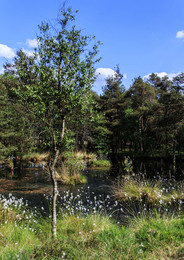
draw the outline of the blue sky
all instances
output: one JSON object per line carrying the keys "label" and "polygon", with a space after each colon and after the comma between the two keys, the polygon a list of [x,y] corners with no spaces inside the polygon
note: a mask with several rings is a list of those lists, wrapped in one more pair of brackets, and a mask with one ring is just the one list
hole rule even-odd
{"label": "blue sky", "polygon": [[[170,78],[180,72],[184,72],[184,21],[183,16],[184,4],[184,0],[126,0],[68,0],[67,2],[74,10],[78,9],[79,13],[76,16],[75,24],[82,29],[84,35],[95,35],[97,40],[100,40],[103,44],[100,48],[99,55],[103,58],[96,66],[97,71],[101,73],[95,85],[94,90],[100,93],[102,87],[105,83],[104,78],[112,74],[116,64],[119,64],[121,72],[124,76],[123,82],[126,88],[129,88],[134,78],[139,76],[143,77],[153,72],[160,73],[159,76],[168,75]],[[21,48],[28,52],[33,50],[34,44],[34,40],[38,31],[38,25],[43,21],[49,21],[53,22],[57,16],[59,7],[62,6],[63,1],[59,0],[34,0],[30,1],[16,0],[1,0],[0,7],[0,72],[2,72],[2,66],[7,61],[11,61],[17,50]]]}

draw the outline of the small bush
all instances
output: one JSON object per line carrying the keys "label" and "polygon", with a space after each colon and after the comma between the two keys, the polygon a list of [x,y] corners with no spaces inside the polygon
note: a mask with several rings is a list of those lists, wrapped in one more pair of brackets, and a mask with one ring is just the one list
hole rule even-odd
{"label": "small bush", "polygon": [[57,168],[57,179],[61,181],[62,184],[80,184],[85,183],[87,182],[87,178],[83,175],[82,176],[82,172],[85,168],[85,164],[84,162],[80,162],[76,159],[72,158],[73,159],[68,159],[64,162],[61,163],[60,167]]}

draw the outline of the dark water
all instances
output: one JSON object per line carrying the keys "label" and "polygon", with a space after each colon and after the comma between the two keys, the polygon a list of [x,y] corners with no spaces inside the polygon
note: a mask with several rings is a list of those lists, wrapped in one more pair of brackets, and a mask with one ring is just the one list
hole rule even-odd
{"label": "dark water", "polygon": [[[59,196],[58,197],[58,210],[64,210],[66,211],[72,208],[73,211],[82,212],[82,214],[86,214],[90,212],[96,212],[96,210],[106,213],[117,219],[121,222],[126,222],[126,218],[133,216],[140,212],[140,210],[145,210],[145,206],[141,205],[142,209],[135,203],[129,201],[129,203],[119,203],[112,195],[112,184],[117,182],[117,178],[112,177],[107,169],[86,169],[83,174],[87,177],[87,183],[79,185],[62,185],[58,183]],[[52,190],[52,185],[47,175],[41,165],[33,165],[28,168],[24,169],[21,180],[6,180],[5,184],[1,178],[0,180],[1,185],[0,188],[0,193],[6,196],[11,193],[18,198],[23,198],[24,202],[27,203],[30,209],[37,209],[43,216],[47,216],[51,213]],[[183,163],[178,164],[176,168],[176,172],[173,172],[172,163],[166,162],[162,160],[158,161],[149,160],[141,161],[136,160],[132,164],[135,174],[142,174],[149,179],[158,179],[162,177],[171,181],[175,179],[178,180],[182,180],[184,176],[183,171]]]}
{"label": "dark water", "polygon": [[[37,167],[34,166],[23,170],[21,179],[13,180],[15,179],[0,179],[0,193],[8,196],[9,192],[18,198],[23,198],[24,202],[26,202],[30,208],[35,208],[39,209],[44,208],[47,214],[50,210],[50,201],[52,194],[52,185],[48,175],[45,171],[40,165]],[[106,169],[94,170],[87,169],[83,173],[87,178],[87,183],[78,185],[62,185],[58,180],[59,202],[61,204],[61,197],[63,197],[67,194],[73,194],[74,198],[80,194],[80,198],[86,203],[85,201],[90,198],[90,200],[94,200],[94,196],[95,198],[99,197],[103,199],[111,193],[110,188],[112,183],[112,179]],[[3,177],[9,175],[4,173]]]}
{"label": "dark water", "polygon": [[133,169],[134,173],[141,173],[145,174],[148,178],[152,178],[158,175],[163,178],[173,178],[176,180],[183,180],[184,178],[184,161],[178,160],[176,163],[176,165],[174,169],[173,165],[172,161],[171,161],[161,158],[156,160],[150,159],[146,159],[142,160],[136,159],[137,160],[132,160]]}

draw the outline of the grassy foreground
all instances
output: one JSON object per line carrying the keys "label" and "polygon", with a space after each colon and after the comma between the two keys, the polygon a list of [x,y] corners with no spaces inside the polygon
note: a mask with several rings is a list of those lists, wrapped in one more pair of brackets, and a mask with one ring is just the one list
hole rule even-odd
{"label": "grassy foreground", "polygon": [[63,214],[58,217],[58,224],[57,237],[53,242],[51,234],[51,222],[50,218],[44,219],[32,212],[27,211],[22,204],[22,200],[16,202],[11,196],[8,201],[1,197],[0,208],[0,259],[4,260],[11,259],[78,259],[163,259],[184,259],[184,217],[161,216],[156,213],[148,217],[135,218],[130,221],[129,227],[125,227],[112,221],[110,217],[98,214],[90,214],[85,217],[79,215]]}

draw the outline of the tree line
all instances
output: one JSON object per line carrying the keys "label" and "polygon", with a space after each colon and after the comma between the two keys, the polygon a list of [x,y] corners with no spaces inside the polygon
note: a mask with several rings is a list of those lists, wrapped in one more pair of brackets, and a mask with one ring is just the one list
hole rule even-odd
{"label": "tree line", "polygon": [[106,121],[106,126],[109,131],[109,144],[112,152],[127,151],[144,155],[161,155],[165,156],[183,152],[183,134],[184,120],[184,98],[183,94],[184,86],[184,73],[181,73],[170,81],[168,77],[159,78],[156,74],[152,73],[147,80],[144,80],[140,77],[134,79],[133,83],[128,90],[125,91],[121,84],[120,80],[122,77],[117,66],[116,76],[107,79],[103,94],[100,98]]}
{"label": "tree line", "polygon": [[[50,90],[46,88],[46,95],[43,100],[38,94],[35,101],[35,94],[30,92],[28,97],[24,97],[27,93],[21,89],[22,100],[24,99],[21,104],[16,92],[20,86],[20,80],[8,72],[1,76],[0,81],[0,90],[1,108],[0,112],[1,124],[0,137],[1,155],[6,157],[17,154],[19,157],[31,150],[36,151],[46,151],[50,150],[51,142],[58,136],[51,136],[55,132],[62,137],[63,149],[72,149],[76,151],[81,150],[101,154],[126,152],[130,154],[137,154],[154,156],[158,155],[167,156],[175,154],[182,154],[184,150],[184,138],[183,134],[184,126],[184,98],[183,94],[184,82],[184,73],[179,74],[171,81],[166,77],[160,78],[156,74],[152,73],[146,81],[140,77],[136,78],[128,90],[125,89],[122,83],[122,76],[117,66],[115,76],[106,78],[106,83],[100,96],[89,88],[85,94],[76,98],[72,92],[69,100],[63,97],[53,93],[54,89],[49,84]],[[30,59],[21,50],[18,54],[20,59]],[[58,111],[62,109],[62,113],[59,117],[55,105],[51,103],[56,102]],[[42,123],[38,122],[38,116],[42,118]],[[25,68],[28,73],[30,68]],[[52,129],[48,128],[52,123]],[[42,105],[43,112],[39,106]],[[65,123],[65,134],[63,129]],[[24,79],[28,81],[32,79]]]}
{"label": "tree line", "polygon": [[[33,57],[27,57],[23,51],[19,51],[14,64],[15,68],[5,66],[7,70],[0,78],[0,117],[1,121],[0,132],[0,138],[1,156],[7,157],[12,155],[20,158],[26,153],[30,151],[35,151],[39,152],[50,151],[54,146],[54,142],[60,139],[59,144],[63,150],[68,149],[78,151],[96,152],[98,154],[118,153],[135,154],[150,156],[172,156],[178,154],[182,155],[184,151],[184,138],[183,134],[184,128],[184,73],[181,73],[170,81],[168,77],[159,78],[156,74],[152,73],[147,80],[143,80],[141,77],[135,78],[129,89],[125,90],[122,82],[123,78],[117,65],[115,76],[106,78],[106,84],[103,88],[103,93],[99,95],[91,90],[91,88],[86,88],[83,94],[81,85],[75,86],[81,92],[77,96],[73,87],[75,83],[65,85],[66,89],[66,93],[60,92],[51,85],[56,83],[50,82],[45,88],[40,81],[33,86],[34,77],[31,65]],[[21,80],[14,75],[12,71],[18,68],[19,65],[23,66],[27,75],[23,74]],[[43,73],[42,77],[50,77],[49,72],[50,66]],[[52,80],[56,81],[55,76]],[[52,79],[43,79],[47,81]]]}

